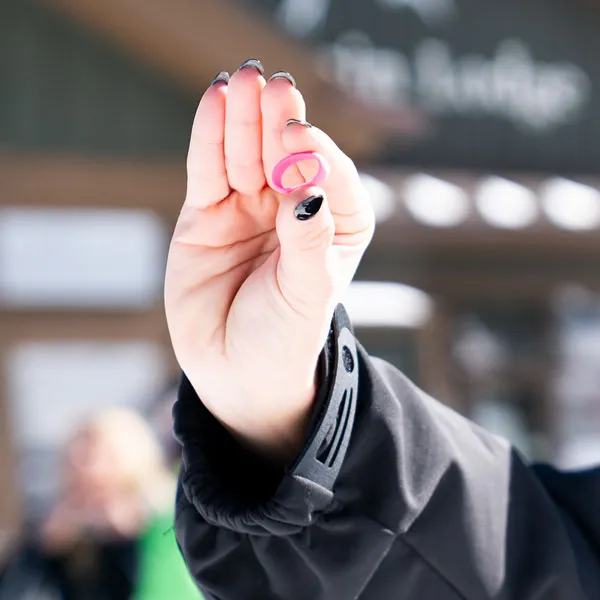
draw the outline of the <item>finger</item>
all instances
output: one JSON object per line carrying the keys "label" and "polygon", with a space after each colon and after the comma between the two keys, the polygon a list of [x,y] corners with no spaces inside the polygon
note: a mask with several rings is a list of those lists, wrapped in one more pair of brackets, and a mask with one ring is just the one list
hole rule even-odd
{"label": "finger", "polygon": [[226,104],[225,135],[225,164],[230,187],[245,195],[255,194],[265,186],[264,172],[262,162],[262,141],[260,100],[262,87],[264,87],[263,68],[260,62],[254,59],[250,59],[242,64],[230,81]]}
{"label": "finger", "polygon": [[225,167],[224,144],[225,105],[229,79],[228,73],[222,72],[215,77],[213,82],[200,101],[195,117],[192,129],[187,160],[187,182],[186,205],[202,208],[216,204],[228,195],[230,190]]}
{"label": "finger", "polygon": [[[282,142],[286,155],[301,152],[316,152],[322,155],[328,162],[331,170],[327,179],[322,185],[328,195],[329,206],[334,216],[341,215],[354,215],[362,211],[371,212],[371,207],[368,198],[364,192],[356,167],[349,157],[345,155],[328,135],[317,127],[292,122],[285,126],[282,133]],[[315,166],[310,161],[297,164],[299,169],[307,179],[313,177]]]}
{"label": "finger", "polygon": [[[294,79],[290,74],[283,72],[277,72],[272,75],[262,92],[261,99],[263,133],[263,162],[265,174],[268,183],[272,188],[272,173],[277,163],[288,154],[283,144],[282,135],[286,123],[290,120],[304,121],[306,114],[306,107],[301,94],[296,88]],[[306,181],[295,165],[286,172],[285,185],[289,186],[298,185]]]}
{"label": "finger", "polygon": [[334,276],[331,263],[331,249],[335,232],[334,221],[328,207],[327,197],[321,188],[311,187],[288,194],[281,199],[276,223],[276,227],[280,245],[280,256],[277,268],[278,287],[285,301],[296,311],[308,316],[314,311],[322,311],[323,306],[332,300],[334,292],[333,286]]}

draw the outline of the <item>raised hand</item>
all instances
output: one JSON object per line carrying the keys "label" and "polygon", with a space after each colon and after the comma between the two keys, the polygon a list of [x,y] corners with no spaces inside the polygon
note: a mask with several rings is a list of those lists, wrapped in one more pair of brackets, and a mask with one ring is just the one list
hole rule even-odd
{"label": "raised hand", "polygon": [[[350,282],[373,233],[374,219],[370,203],[353,163],[323,131],[306,123],[306,106],[289,73],[277,72],[266,84],[260,62],[249,59],[229,78],[228,73],[220,73],[201,99],[193,126],[187,163],[188,177],[186,198],[171,242],[165,282],[166,313],[175,354],[182,368],[206,407],[243,442],[274,458],[289,458],[301,447],[306,421],[315,392],[315,376],[318,357],[326,340],[333,312]],[[271,174],[278,161],[291,153],[314,150],[326,158],[332,170],[322,189],[308,187],[283,196],[272,190]],[[304,163],[289,169],[284,181],[287,186],[309,181],[314,165]]]}

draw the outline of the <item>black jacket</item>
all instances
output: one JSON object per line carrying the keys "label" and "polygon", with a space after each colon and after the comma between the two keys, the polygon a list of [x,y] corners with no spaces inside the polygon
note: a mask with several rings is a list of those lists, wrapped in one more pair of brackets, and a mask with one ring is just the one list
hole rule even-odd
{"label": "black jacket", "polygon": [[241,449],[205,409],[184,377],[174,411],[175,429],[183,449],[183,463],[177,500],[176,533],[188,567],[208,599],[222,600],[600,600],[600,470],[569,474],[560,473],[548,466],[527,467],[507,443],[477,427],[421,392],[393,367],[369,356],[355,343],[343,310],[338,309],[322,365],[324,381],[306,448],[291,466],[282,473]]}

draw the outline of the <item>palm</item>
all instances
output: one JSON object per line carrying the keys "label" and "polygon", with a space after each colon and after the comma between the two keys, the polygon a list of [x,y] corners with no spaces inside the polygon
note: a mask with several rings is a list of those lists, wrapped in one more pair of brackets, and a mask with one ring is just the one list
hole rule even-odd
{"label": "palm", "polygon": [[[275,222],[279,201],[276,193],[267,187],[256,194],[247,195],[234,191],[216,205],[203,209],[193,209],[193,227],[187,232],[182,232],[171,248],[170,262],[178,264],[183,281],[196,283],[188,299],[195,323],[207,320],[206,306],[211,305],[213,336],[209,348],[212,353],[224,354],[226,343],[227,322],[245,323],[239,313],[245,313],[244,308],[258,307],[266,286],[272,285],[273,269],[273,260],[264,265],[280,245],[275,229]],[[202,239],[204,243],[198,244],[194,240]]]}

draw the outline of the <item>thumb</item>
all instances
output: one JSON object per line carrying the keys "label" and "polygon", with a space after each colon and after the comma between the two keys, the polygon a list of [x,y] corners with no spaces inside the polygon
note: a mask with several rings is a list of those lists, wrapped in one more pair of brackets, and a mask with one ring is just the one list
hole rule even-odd
{"label": "thumb", "polygon": [[277,270],[279,288],[286,301],[300,314],[313,314],[316,308],[320,313],[332,301],[334,294],[334,276],[332,247],[335,231],[334,220],[329,208],[325,192],[320,188],[311,186],[282,197],[277,216],[276,227],[280,245],[280,254]]}

